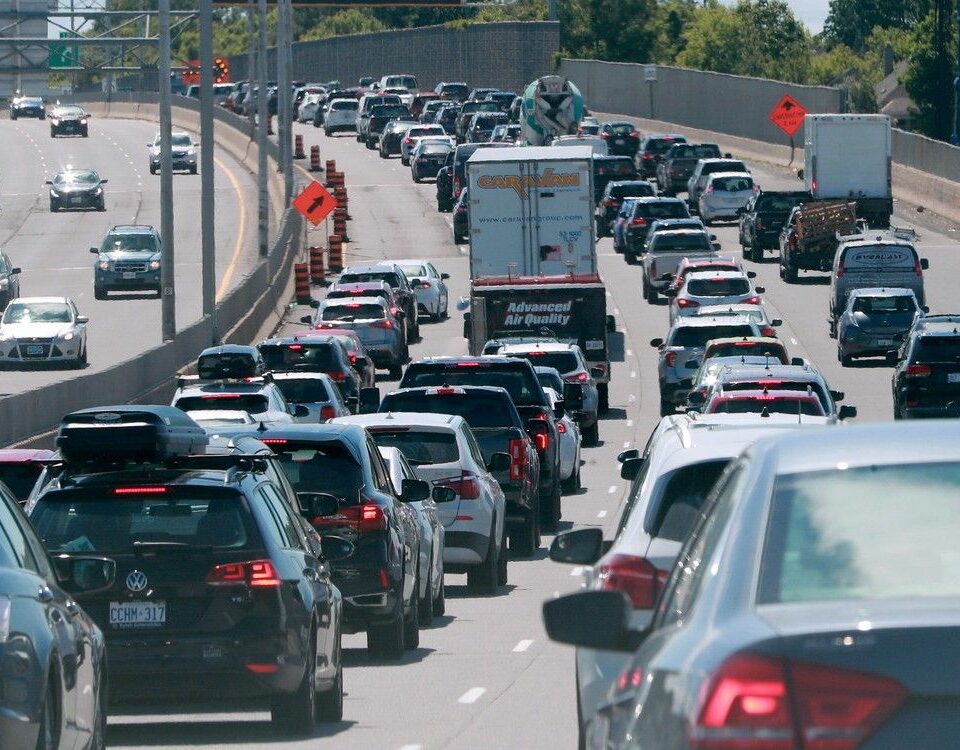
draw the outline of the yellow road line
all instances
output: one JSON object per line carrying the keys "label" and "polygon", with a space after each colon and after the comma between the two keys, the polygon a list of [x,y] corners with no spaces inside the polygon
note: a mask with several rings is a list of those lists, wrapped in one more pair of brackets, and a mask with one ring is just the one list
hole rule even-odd
{"label": "yellow road line", "polygon": [[231,258],[225,270],[223,278],[216,292],[216,301],[220,302],[229,290],[231,280],[243,249],[246,233],[246,208],[241,186],[233,171],[226,166],[220,159],[215,156],[213,161],[226,175],[236,194],[240,212],[239,221],[239,231]]}

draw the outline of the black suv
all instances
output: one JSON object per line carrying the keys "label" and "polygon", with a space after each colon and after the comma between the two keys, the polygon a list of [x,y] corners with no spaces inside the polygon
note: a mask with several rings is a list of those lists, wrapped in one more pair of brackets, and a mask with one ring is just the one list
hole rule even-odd
{"label": "black suv", "polygon": [[593,200],[595,204],[599,202],[608,183],[612,181],[630,181],[638,179],[639,175],[632,159],[626,156],[593,156],[594,178],[594,193]]}
{"label": "black suv", "polygon": [[318,513],[310,521],[318,531],[351,540],[355,546],[352,552],[332,565],[332,579],[343,593],[343,630],[349,633],[366,631],[369,652],[391,658],[399,658],[405,649],[415,649],[419,646],[418,567],[420,538],[418,518],[408,503],[424,500],[432,495],[428,483],[418,480],[404,480],[402,493],[398,495],[376,444],[364,428],[358,425],[314,424],[271,429],[257,433],[257,437],[279,455],[280,465],[304,506],[319,497],[336,499],[334,513]]}
{"label": "black suv", "polygon": [[561,518],[561,493],[559,463],[559,433],[556,421],[564,416],[562,406],[554,410],[542,388],[532,365],[528,360],[509,357],[490,356],[476,357],[429,357],[409,365],[399,385],[401,389],[434,386],[500,386],[508,392],[524,422],[526,432],[533,440],[538,453],[540,465],[539,487],[540,491],[539,501],[541,525],[546,530],[555,530]]}
{"label": "black suv", "polygon": [[895,419],[949,417],[960,417],[960,315],[929,315],[918,320],[904,342],[899,352],[899,359],[892,377],[894,415]]}
{"label": "black suv", "polygon": [[365,137],[367,148],[371,150],[377,148],[380,137],[389,121],[402,120],[416,122],[416,118],[412,115],[406,106],[398,104],[384,104],[375,106],[371,109]]}
{"label": "black suv", "polygon": [[350,357],[340,337],[329,336],[318,333],[309,333],[268,339],[261,342],[257,347],[264,361],[265,368],[272,372],[317,372],[327,374],[336,384],[348,408],[356,412],[362,384],[360,375],[350,361]]}
{"label": "black suv", "polygon": [[[269,698],[273,722],[280,730],[311,734],[316,719],[334,721],[342,717],[341,594],[328,575],[326,562],[352,554],[354,544],[336,536],[322,539],[301,520],[296,497],[269,462],[277,459],[254,440],[207,449],[208,438],[202,429],[179,410],[165,406],[121,405],[78,411],[64,417],[56,442],[63,458],[49,469],[44,486],[27,507],[32,522],[47,547],[59,559],[100,557],[87,572],[95,578],[104,566],[116,567],[114,582],[75,597],[104,632],[110,657],[110,697],[116,703]],[[311,517],[336,512],[332,498],[310,497],[303,513]],[[239,451],[257,445],[252,454]]]}
{"label": "black suv", "polygon": [[409,342],[414,342],[420,339],[420,326],[418,316],[418,308],[414,288],[420,284],[419,280],[415,279],[411,282],[399,267],[387,261],[380,264],[350,266],[343,270],[338,280],[338,285],[376,281],[384,281],[394,290],[404,312]]}

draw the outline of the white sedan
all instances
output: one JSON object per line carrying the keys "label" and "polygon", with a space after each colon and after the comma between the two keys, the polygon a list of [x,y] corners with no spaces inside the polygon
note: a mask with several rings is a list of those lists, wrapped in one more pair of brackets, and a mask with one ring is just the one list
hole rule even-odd
{"label": "white sedan", "polygon": [[87,363],[87,330],[88,317],[80,315],[73,300],[63,297],[28,297],[14,299],[9,304],[0,319],[0,365],[5,367],[22,366],[35,363],[64,363],[80,369]]}
{"label": "white sedan", "polygon": [[698,212],[704,223],[709,226],[718,219],[737,220],[739,213],[759,191],[751,174],[736,172],[718,172],[710,175],[706,186],[698,200]]}
{"label": "white sedan", "polygon": [[[579,425],[566,412],[563,417],[557,421],[559,436],[560,475],[563,490],[568,494],[575,494],[581,488],[580,477],[580,469],[581,447],[582,440]],[[551,408],[561,398],[552,387],[544,387],[544,391],[551,403]]]}
{"label": "white sedan", "polygon": [[322,95],[319,93],[307,93],[299,106],[297,115],[300,123],[312,123]]}
{"label": "white sedan", "polygon": [[[417,303],[421,314],[428,315],[435,323],[447,317],[448,312],[449,294],[445,280],[449,279],[449,274],[439,272],[428,259],[401,259],[392,262],[399,266],[414,288]],[[413,283],[415,279],[419,281],[419,287]]]}

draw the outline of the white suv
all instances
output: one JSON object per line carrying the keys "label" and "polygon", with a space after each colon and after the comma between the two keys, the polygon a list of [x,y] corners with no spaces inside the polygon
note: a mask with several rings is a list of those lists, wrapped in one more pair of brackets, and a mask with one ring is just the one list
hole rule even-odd
{"label": "white suv", "polygon": [[469,587],[489,592],[506,583],[506,555],[505,498],[499,484],[485,465],[481,451],[467,422],[461,416],[423,413],[390,412],[337,418],[331,424],[358,424],[365,427],[379,447],[395,447],[401,450],[420,478],[431,483],[433,487],[446,487],[454,490],[456,497],[453,501],[438,503],[437,509],[445,531],[443,561],[445,573],[467,573]]}

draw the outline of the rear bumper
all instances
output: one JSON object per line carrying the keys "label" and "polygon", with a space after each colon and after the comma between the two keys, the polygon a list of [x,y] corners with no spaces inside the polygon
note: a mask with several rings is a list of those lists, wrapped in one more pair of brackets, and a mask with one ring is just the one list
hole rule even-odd
{"label": "rear bumper", "polygon": [[490,540],[489,535],[476,532],[451,530],[447,529],[445,533],[445,545],[443,554],[444,568],[446,572],[454,573],[463,572],[470,568],[481,564],[485,559],[489,548]]}
{"label": "rear bumper", "polygon": [[388,368],[392,366],[403,364],[403,358],[399,348],[383,347],[374,348],[367,344],[367,352],[377,368]]}

